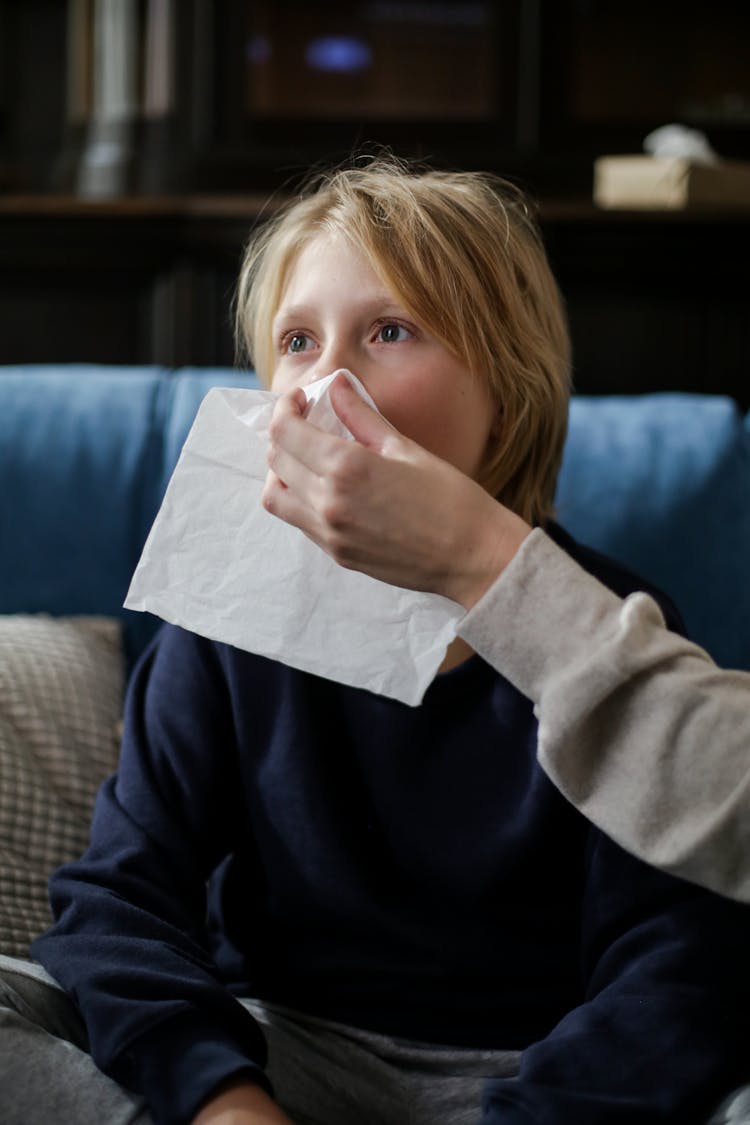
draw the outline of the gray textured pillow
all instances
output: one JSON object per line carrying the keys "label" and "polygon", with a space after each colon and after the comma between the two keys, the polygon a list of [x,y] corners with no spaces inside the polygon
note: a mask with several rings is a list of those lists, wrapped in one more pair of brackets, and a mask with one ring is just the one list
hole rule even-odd
{"label": "gray textured pillow", "polygon": [[45,615],[0,616],[0,952],[25,957],[31,941],[51,923],[46,884],[52,871],[60,864],[79,855],[86,847],[94,796],[101,782],[115,768],[124,684],[124,671],[119,622],[95,617],[52,618]]}

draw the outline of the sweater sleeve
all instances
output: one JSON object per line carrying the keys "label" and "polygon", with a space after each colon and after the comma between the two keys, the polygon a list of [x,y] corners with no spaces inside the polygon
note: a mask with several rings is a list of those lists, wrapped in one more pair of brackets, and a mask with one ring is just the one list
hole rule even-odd
{"label": "sweater sleeve", "polygon": [[261,1030],[235,997],[218,981],[206,931],[206,882],[212,870],[231,849],[239,789],[230,707],[211,644],[168,627],[134,674],[126,700],[125,729],[119,769],[98,794],[88,850],[80,860],[57,871],[49,884],[55,925],[33,945],[32,953],[75,999],[86,1021],[92,1056],[102,1070],[145,1097],[157,1125],[186,1125],[212,1090],[227,1077],[243,1074],[269,1088],[263,1073],[265,1046]]}
{"label": "sweater sleeve", "polygon": [[534,702],[539,725],[539,762],[558,788],[583,814],[626,849],[650,863],[739,900],[750,902],[750,674],[720,670],[703,650],[666,629],[658,606],[646,593],[636,593],[622,601],[581,568],[539,528],[528,537],[507,569],[465,618],[460,632],[473,648]]}
{"label": "sweater sleeve", "polygon": [[747,1044],[750,1040],[750,985],[746,965],[750,909],[643,864],[591,827],[586,863],[581,932],[582,1000],[545,1037],[524,1050],[517,1079],[491,1080],[485,1090],[482,1125],[535,1122],[539,1125],[633,1125],[668,1125],[675,1121],[691,1125],[705,1120],[725,1093],[747,1079]]}

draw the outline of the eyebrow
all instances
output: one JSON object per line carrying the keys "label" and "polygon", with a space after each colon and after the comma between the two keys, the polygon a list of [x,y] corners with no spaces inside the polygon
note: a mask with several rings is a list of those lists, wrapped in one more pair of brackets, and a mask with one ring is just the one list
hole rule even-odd
{"label": "eyebrow", "polygon": [[[391,295],[384,293],[381,297],[377,296],[369,298],[360,305],[355,307],[357,312],[361,315],[410,315],[403,306],[395,302]],[[288,321],[299,321],[303,322],[308,318],[317,315],[315,309],[309,305],[292,305],[287,307],[282,306],[278,309],[273,319],[273,323]]]}

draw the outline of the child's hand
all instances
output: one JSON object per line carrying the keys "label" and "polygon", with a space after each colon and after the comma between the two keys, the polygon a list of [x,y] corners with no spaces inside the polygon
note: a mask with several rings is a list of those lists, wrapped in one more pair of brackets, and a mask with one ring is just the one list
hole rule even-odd
{"label": "child's hand", "polygon": [[267,510],[302,530],[338,563],[398,586],[441,594],[470,609],[508,563],[531,528],[495,500],[468,476],[398,433],[386,420],[371,409],[341,376],[331,386],[331,401],[335,411],[357,440],[353,443],[317,429],[302,417],[306,401],[301,389],[280,396],[270,426],[269,472],[262,500]]}
{"label": "child's hand", "polygon": [[294,1125],[264,1090],[257,1084],[245,1079],[231,1080],[209,1099],[192,1121],[191,1125]]}

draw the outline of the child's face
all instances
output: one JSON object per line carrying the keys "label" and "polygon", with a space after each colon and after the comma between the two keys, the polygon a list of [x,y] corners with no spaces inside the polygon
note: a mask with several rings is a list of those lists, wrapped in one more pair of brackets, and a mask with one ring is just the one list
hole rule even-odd
{"label": "child's face", "polygon": [[403,434],[475,478],[483,461],[495,414],[486,386],[411,317],[366,261],[342,237],[322,235],[304,247],[292,269],[273,324],[275,363],[271,387],[279,392],[306,385],[345,366],[361,380],[385,417]]}

